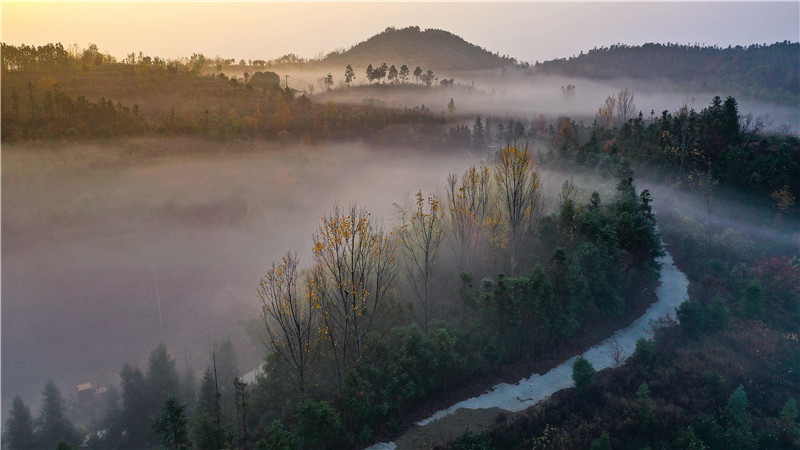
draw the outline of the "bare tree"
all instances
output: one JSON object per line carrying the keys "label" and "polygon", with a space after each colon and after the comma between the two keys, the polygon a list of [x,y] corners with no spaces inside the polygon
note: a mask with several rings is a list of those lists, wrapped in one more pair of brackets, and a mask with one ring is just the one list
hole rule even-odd
{"label": "bare tree", "polygon": [[457,255],[458,271],[469,270],[472,257],[478,243],[489,206],[491,191],[491,181],[489,169],[485,167],[471,167],[462,176],[459,183],[458,177],[454,174],[449,174],[446,187],[447,205],[447,218],[450,237]]}
{"label": "bare tree", "polygon": [[634,92],[627,87],[617,94],[616,110],[616,118],[619,124],[623,124],[635,115]]}
{"label": "bare tree", "polygon": [[331,213],[323,217],[321,226],[313,237],[314,245],[314,257],[318,274],[315,278],[323,314],[323,332],[330,343],[337,370],[339,388],[343,388],[343,376],[352,364],[360,360],[364,348],[363,338],[370,330],[377,313],[388,295],[396,279],[395,256],[395,244],[389,233],[379,226],[367,211],[359,208],[354,202],[347,211],[341,211],[337,204]]}
{"label": "bare tree", "polygon": [[299,291],[298,260],[296,254],[288,253],[279,264],[273,263],[271,268],[259,283],[257,292],[262,305],[262,316],[267,332],[266,344],[289,366],[289,376],[295,386],[302,395],[305,391],[307,382],[313,375],[318,355],[317,334],[317,313],[320,308],[318,295],[313,278],[308,280],[305,295]]}
{"label": "bare tree", "polygon": [[514,274],[518,260],[518,254],[521,238],[534,228],[543,211],[541,183],[529,150],[512,145],[504,148],[499,156],[495,165],[495,179],[497,184],[499,204],[511,235],[511,273]]}
{"label": "bare tree", "polygon": [[692,179],[692,184],[699,190],[705,207],[710,219],[712,215],[718,187],[719,181],[714,178],[710,168],[704,171],[695,170],[691,177]]}
{"label": "bare tree", "polygon": [[614,115],[616,104],[616,99],[613,95],[609,95],[599,109],[596,115],[595,119],[599,124],[605,128],[611,128],[613,124],[614,119]]}
{"label": "bare tree", "polygon": [[405,211],[401,211],[401,226],[399,230],[399,243],[404,257],[403,262],[404,273],[422,307],[423,316],[421,322],[424,330],[427,334],[430,320],[435,316],[434,306],[431,301],[431,281],[438,268],[438,259],[440,247],[445,236],[443,218],[438,197],[432,194],[427,197],[428,211],[424,211],[425,201],[422,191],[418,191],[415,197],[415,207],[412,215]]}
{"label": "bare tree", "polygon": [[609,348],[608,353],[612,360],[614,368],[619,367],[625,359],[624,350],[615,337],[612,337],[609,343]]}

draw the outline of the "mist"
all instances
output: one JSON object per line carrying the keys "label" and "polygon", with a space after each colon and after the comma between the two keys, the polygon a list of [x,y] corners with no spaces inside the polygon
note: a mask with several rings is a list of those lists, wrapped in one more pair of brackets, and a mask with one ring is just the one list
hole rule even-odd
{"label": "mist", "polygon": [[[368,99],[378,100],[391,107],[412,107],[424,105],[435,113],[445,113],[450,99],[454,99],[457,115],[469,124],[478,115],[511,116],[531,120],[540,114],[548,117],[567,116],[590,123],[607,96],[613,95],[626,88],[633,89],[637,114],[640,110],[648,120],[652,110],[657,117],[663,111],[676,112],[684,103],[698,111],[709,105],[714,96],[726,97],[730,95],[737,99],[740,115],[767,116],[771,119],[771,131],[787,124],[794,133],[800,130],[800,111],[796,107],[737,98],[734,93],[690,91],[668,80],[639,80],[624,78],[601,81],[578,78],[519,74],[502,70],[462,73],[436,73],[440,80],[453,78],[455,85],[449,88],[439,87],[425,89],[420,86],[410,86],[405,89],[360,85],[365,70],[353,67],[357,74],[356,89],[341,88],[325,91],[318,84],[313,99],[319,102],[333,101],[338,103],[359,104]],[[291,78],[317,80],[330,71],[334,76],[334,84],[341,86],[341,67],[332,70],[300,73],[289,72]],[[562,95],[561,86],[575,85],[575,95]],[[290,77],[290,87],[306,89],[300,82],[294,85]]]}
{"label": "mist", "polygon": [[101,385],[115,383],[122,363],[140,364],[156,344],[163,341],[177,357],[179,370],[202,371],[208,363],[213,343],[230,336],[237,348],[241,370],[249,370],[263,362],[263,355],[249,344],[240,321],[260,317],[255,287],[269,265],[290,250],[297,251],[304,266],[311,265],[311,235],[335,202],[345,206],[355,200],[391,228],[396,211],[394,203],[401,203],[416,191],[439,192],[449,171],[458,173],[486,156],[467,153],[429,154],[407,148],[372,148],[358,143],[312,146],[258,142],[222,144],[192,139],[135,138],[104,143],[48,144],[9,144],[3,146],[3,344],[3,410],[18,392],[28,404],[37,404],[40,389],[48,376],[64,387],[86,382]]}

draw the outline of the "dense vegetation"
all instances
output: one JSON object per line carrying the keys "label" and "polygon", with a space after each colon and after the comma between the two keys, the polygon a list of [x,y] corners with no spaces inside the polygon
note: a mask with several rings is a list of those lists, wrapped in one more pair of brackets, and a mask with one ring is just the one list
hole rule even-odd
{"label": "dense vegetation", "polygon": [[[376,102],[368,102],[355,106],[312,103],[306,95],[293,89],[281,88],[276,73],[265,71],[245,72],[243,78],[229,77],[221,73],[204,74],[223,69],[222,63],[198,55],[182,60],[165,60],[132,54],[122,63],[114,62],[112,57],[99,53],[95,47],[77,55],[71,55],[58,44],[34,48],[26,46],[16,47],[3,44],[2,123],[4,142],[37,139],[107,137],[147,134],[167,135],[193,135],[221,140],[262,138],[299,140],[307,142],[323,139],[392,139],[419,145],[431,131],[427,127],[445,122],[424,107],[389,109]],[[386,127],[399,124],[411,125],[400,132]]]}
{"label": "dense vegetation", "polygon": [[687,205],[673,204],[668,214],[661,215],[660,226],[677,262],[690,277],[690,297],[676,310],[679,323],[663,323],[654,341],[640,340],[633,358],[624,366],[598,373],[591,388],[565,390],[525,412],[507,418],[491,430],[463,435],[452,448],[656,448],[763,449],[796,448],[800,443],[797,404],[800,388],[797,324],[800,319],[800,273],[796,247],[754,240],[729,227],[695,219]]}
{"label": "dense vegetation", "polygon": [[489,143],[523,141],[530,140],[543,143],[546,149],[539,152],[540,160],[556,167],[592,169],[605,176],[611,175],[620,161],[627,159],[642,167],[659,180],[674,185],[682,185],[701,193],[706,201],[706,207],[711,211],[719,186],[731,187],[763,204],[770,204],[778,211],[794,215],[798,212],[797,199],[800,193],[800,139],[793,134],[764,133],[764,119],[741,115],[734,97],[712,99],[709,105],[698,112],[693,107],[685,106],[674,112],[664,110],[658,115],[653,112],[646,117],[640,112],[636,116],[634,107],[620,108],[626,97],[632,106],[633,93],[626,89],[615,96],[610,96],[599,109],[592,124],[577,123],[569,117],[560,117],[554,121],[541,116],[529,122],[516,118],[488,117],[484,120],[478,117],[471,128],[465,124],[451,125],[445,140],[462,147],[485,148]]}
{"label": "dense vegetation", "polygon": [[800,58],[800,43],[784,41],[768,45],[755,44],[747,47],[738,46],[725,48],[691,45],[647,43],[641,46],[616,45],[593,49],[574,57],[535,63],[534,72],[545,74],[553,74],[594,79],[610,79],[625,77],[647,80],[668,80],[681,87],[697,92],[720,92],[749,99],[795,105],[800,101],[800,67],[797,62]]}

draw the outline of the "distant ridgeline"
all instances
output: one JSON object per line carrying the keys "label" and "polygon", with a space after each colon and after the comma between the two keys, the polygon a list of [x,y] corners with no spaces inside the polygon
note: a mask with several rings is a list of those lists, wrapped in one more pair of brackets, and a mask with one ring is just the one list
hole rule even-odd
{"label": "distant ridgeline", "polygon": [[390,28],[346,50],[332,52],[318,62],[327,65],[338,65],[351,64],[355,66],[365,66],[376,61],[394,61],[400,64],[411,64],[443,70],[475,70],[496,68],[516,64],[516,59],[490,52],[466,41],[460,37],[444,30],[428,29],[421,31],[419,27],[414,26],[401,29]]}
{"label": "distant ridgeline", "polygon": [[758,45],[729,47],[725,48],[651,43],[640,46],[617,45],[594,49],[575,57],[557,59],[535,64],[534,68],[538,73],[553,74],[600,79],[627,77],[639,79],[666,79],[691,89],[751,99],[787,104],[797,104],[800,100],[800,43],[786,41],[768,45]]}

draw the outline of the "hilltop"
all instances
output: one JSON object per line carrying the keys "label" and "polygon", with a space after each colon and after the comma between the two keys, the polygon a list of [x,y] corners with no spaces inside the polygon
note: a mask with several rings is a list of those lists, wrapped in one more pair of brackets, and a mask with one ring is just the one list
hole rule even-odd
{"label": "hilltop", "polygon": [[787,104],[797,104],[800,100],[800,43],[784,41],[770,45],[753,45],[722,48],[709,46],[647,43],[641,46],[615,45],[610,47],[596,48],[574,57],[557,59],[535,64],[534,71],[541,74],[569,76],[603,80],[624,77],[647,80],[668,80],[682,87],[697,91],[705,91],[744,98]]}
{"label": "hilltop", "polygon": [[516,64],[516,59],[500,55],[468,42],[453,33],[437,29],[427,29],[422,31],[417,26],[400,29],[390,28],[342,52],[332,52],[320,61],[321,65],[343,65],[349,64],[356,66],[386,62],[398,65],[405,64],[440,70],[475,70],[496,68]]}

